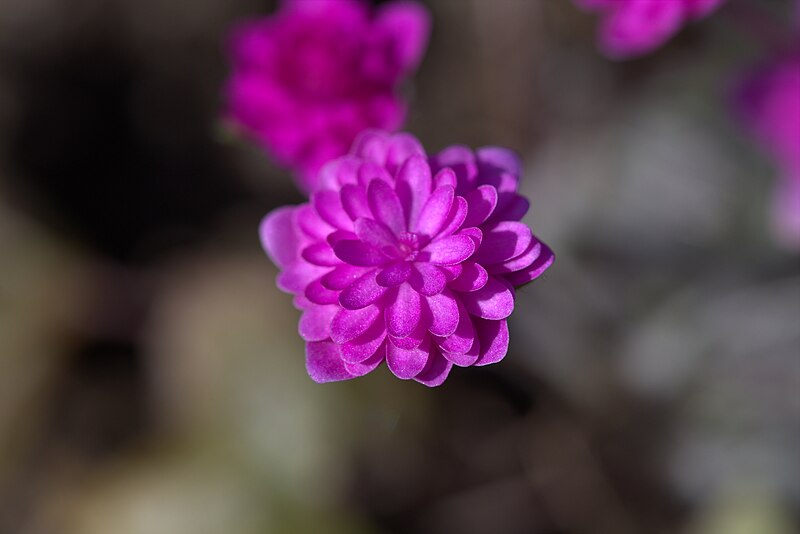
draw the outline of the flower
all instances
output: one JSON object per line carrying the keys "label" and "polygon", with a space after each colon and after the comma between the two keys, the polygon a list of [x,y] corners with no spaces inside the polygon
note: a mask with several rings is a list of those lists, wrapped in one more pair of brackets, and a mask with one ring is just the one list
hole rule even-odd
{"label": "flower", "polygon": [[601,17],[598,39],[598,46],[606,56],[616,59],[623,59],[642,55],[650,52],[662,45],[688,23],[705,17],[721,5],[725,0],[575,0],[576,4],[588,10],[599,12]]}
{"label": "flower", "polygon": [[736,111],[752,135],[759,141],[774,160],[782,175],[773,197],[773,225],[776,238],[788,247],[800,250],[800,49],[773,59],[750,72],[738,88],[735,101]]}
{"label": "flower", "polygon": [[454,145],[429,158],[418,140],[410,135],[371,131],[359,136],[350,154],[323,167],[319,187],[304,205],[276,209],[263,219],[259,233],[265,250],[279,268],[278,287],[295,295],[295,305],[303,311],[298,331],[306,342],[306,362],[309,375],[317,382],[344,380],[369,373],[385,360],[391,372],[401,379],[412,379],[429,386],[441,385],[453,366],[488,365],[502,360],[507,352],[509,336],[506,319],[514,310],[515,288],[536,278],[553,263],[553,254],[521,221],[530,203],[517,192],[521,163],[511,151],[493,146],[476,150]]}
{"label": "flower", "polygon": [[346,153],[359,132],[369,128],[395,130],[401,126],[405,115],[405,103],[398,93],[399,83],[416,68],[426,48],[430,27],[429,15],[421,5],[408,1],[398,1],[385,4],[372,13],[367,3],[360,0],[285,0],[275,15],[245,23],[232,32],[230,47],[232,73],[227,85],[227,116],[259,141],[278,163],[295,171],[301,188],[312,191],[319,168],[329,161]]}

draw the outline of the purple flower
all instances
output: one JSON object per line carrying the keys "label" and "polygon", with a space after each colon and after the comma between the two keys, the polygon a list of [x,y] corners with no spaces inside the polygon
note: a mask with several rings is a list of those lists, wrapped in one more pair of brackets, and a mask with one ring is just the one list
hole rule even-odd
{"label": "purple flower", "polygon": [[783,55],[757,68],[749,74],[740,86],[736,96],[736,108],[744,123],[753,135],[768,152],[781,171],[782,177],[774,193],[773,222],[777,239],[792,249],[800,249],[800,49],[789,54]]}
{"label": "purple flower", "polygon": [[281,272],[276,282],[281,289],[295,295],[295,305],[303,311],[298,330],[306,342],[306,362],[309,375],[317,382],[344,380],[369,373],[384,361],[398,378],[415,380],[429,386],[441,385],[453,366],[486,365],[500,361],[506,354],[509,338],[506,319],[514,309],[515,288],[538,277],[553,261],[553,254],[521,221],[530,203],[517,193],[521,162],[510,150],[490,146],[474,151],[462,146],[452,146],[429,158],[418,140],[410,135],[371,131],[360,135],[350,154],[326,165],[319,175],[319,187],[304,205],[280,208],[265,216],[260,229],[262,244]]}
{"label": "purple flower", "polygon": [[294,170],[303,189],[312,191],[319,168],[325,163],[346,153],[358,133],[368,128],[398,129],[405,118],[405,103],[398,93],[398,84],[416,68],[425,50],[429,33],[429,16],[422,6],[413,2],[399,1],[385,4],[372,14],[367,3],[359,0],[284,0],[281,9],[274,15],[246,23],[235,30],[231,38],[232,73],[227,86],[227,115],[256,138],[280,164]]}
{"label": "purple flower", "polygon": [[616,59],[623,59],[642,55],[653,51],[675,35],[686,24],[704,17],[720,6],[726,0],[574,0],[576,4],[586,9],[600,13],[601,17],[598,39],[598,46],[606,56]]}

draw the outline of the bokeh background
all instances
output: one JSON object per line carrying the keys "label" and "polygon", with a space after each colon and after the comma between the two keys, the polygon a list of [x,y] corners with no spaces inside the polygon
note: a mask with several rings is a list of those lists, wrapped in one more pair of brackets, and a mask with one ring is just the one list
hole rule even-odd
{"label": "bokeh background", "polygon": [[[219,120],[220,88],[228,70],[222,44],[230,23],[274,10],[273,2],[254,0],[3,0],[0,4],[0,532],[11,534],[491,533],[496,534],[792,534],[800,521],[800,260],[769,237],[767,208],[776,171],[731,119],[727,105],[733,76],[767,51],[733,1],[707,20],[691,26],[656,54],[623,63],[605,60],[594,49],[595,19],[563,0],[426,0],[435,22],[428,54],[408,91],[413,106],[407,126],[432,152],[452,143],[510,145],[525,158],[523,189],[534,205],[526,220],[558,254],[554,268],[519,293],[509,356],[500,365],[456,370],[438,390],[393,379],[385,368],[350,383],[316,385],[306,376],[296,310],[274,286],[275,269],[260,250],[256,231],[259,218],[274,206],[302,201],[289,176]],[[768,18],[787,21],[792,2],[751,0]]]}

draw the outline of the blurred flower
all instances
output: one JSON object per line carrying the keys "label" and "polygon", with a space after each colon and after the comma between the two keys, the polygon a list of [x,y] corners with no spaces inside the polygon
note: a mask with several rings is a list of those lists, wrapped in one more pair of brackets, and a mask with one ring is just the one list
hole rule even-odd
{"label": "blurred flower", "polygon": [[574,0],[576,4],[588,10],[599,12],[602,18],[600,24],[598,39],[598,45],[604,54],[615,59],[624,59],[641,55],[651,52],[673,37],[687,23],[703,18],[721,5],[725,0]]}
{"label": "blurred flower", "polygon": [[747,76],[738,89],[735,105],[739,114],[752,135],[764,146],[780,170],[782,176],[774,193],[773,208],[773,224],[777,239],[791,248],[800,249],[800,49],[774,59],[757,68]]}
{"label": "blurred flower", "polygon": [[417,139],[410,135],[368,131],[358,138],[350,155],[327,164],[320,173],[320,184],[308,203],[295,207],[282,207],[265,216],[260,231],[265,250],[282,271],[278,278],[279,288],[295,295],[295,306],[304,311],[298,329],[306,344],[307,371],[316,382],[343,380],[369,373],[385,360],[395,376],[433,386],[443,383],[453,366],[486,365],[500,361],[506,354],[509,339],[506,319],[514,309],[514,288],[537,278],[553,261],[553,253],[520,221],[530,205],[517,191],[521,162],[507,149],[487,146],[474,152],[464,146],[452,146],[429,158]]}
{"label": "blurred flower", "polygon": [[313,190],[320,166],[346,153],[358,133],[368,128],[397,129],[403,124],[406,106],[398,93],[398,84],[416,68],[426,48],[430,25],[429,16],[422,6],[414,2],[398,1],[381,6],[372,15],[367,3],[359,0],[285,0],[280,10],[272,16],[246,23],[233,31],[230,49],[232,72],[227,88],[227,112],[229,117],[252,134],[279,163],[295,171],[302,189]]}

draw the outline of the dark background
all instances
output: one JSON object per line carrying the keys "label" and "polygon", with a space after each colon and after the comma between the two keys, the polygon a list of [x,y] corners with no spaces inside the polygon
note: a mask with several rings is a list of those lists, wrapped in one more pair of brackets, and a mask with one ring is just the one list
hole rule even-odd
{"label": "dark background", "polygon": [[[728,98],[735,75],[768,52],[737,11],[747,0],[734,1],[648,57],[623,63],[609,62],[594,50],[595,19],[561,0],[428,0],[435,27],[428,54],[416,78],[404,88],[413,104],[407,127],[433,152],[453,143],[507,145],[524,155],[523,191],[533,203],[527,222],[557,252],[556,264],[544,277],[518,293],[510,353],[499,366],[455,370],[442,388],[430,389],[391,378],[385,368],[350,383],[317,386],[307,378],[291,300],[274,288],[275,269],[260,251],[256,227],[262,215],[278,205],[303,201],[289,175],[219,121],[220,89],[227,72],[222,43],[230,23],[273,11],[273,3],[250,0],[4,0],[0,7],[0,532],[19,534],[164,534],[328,532],[595,534],[599,533],[788,534],[797,529],[800,504],[800,274],[798,256],[775,245],[765,220],[776,171],[729,117]],[[792,2],[748,2],[777,24],[787,21]]]}

